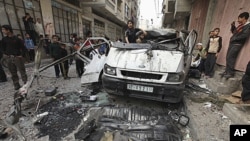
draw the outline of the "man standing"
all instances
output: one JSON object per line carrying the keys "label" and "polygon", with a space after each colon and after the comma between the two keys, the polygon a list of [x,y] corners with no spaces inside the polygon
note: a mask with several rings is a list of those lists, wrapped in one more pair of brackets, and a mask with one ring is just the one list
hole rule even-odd
{"label": "man standing", "polygon": [[50,51],[49,47],[51,43],[51,41],[48,34],[45,34],[44,44],[43,48],[44,46],[45,52],[47,56],[48,57],[50,53]]}
{"label": "man standing", "polygon": [[23,82],[25,85],[27,81],[27,77],[25,68],[24,64],[24,60],[22,56],[25,52],[25,47],[23,43],[18,37],[14,36],[13,31],[11,26],[7,25],[3,25],[2,28],[2,33],[6,35],[2,40],[2,46],[3,56],[6,57],[7,63],[8,68],[11,74],[15,90],[17,90],[21,87],[19,83],[19,78],[17,72],[18,69],[20,73]]}
{"label": "man standing", "polygon": [[35,30],[38,36],[39,35],[40,37],[40,35],[44,35],[44,31],[42,23],[40,18],[37,18],[35,25]]}
{"label": "man standing", "polygon": [[236,28],[235,23],[236,22],[232,22],[231,27],[231,31],[233,34],[231,38],[230,37],[229,47],[227,52],[226,61],[226,68],[225,72],[221,74],[223,76],[228,79],[229,78],[234,77],[234,69],[237,57],[241,49],[244,45],[246,41],[250,34],[250,24],[248,20],[249,17],[249,13],[247,12],[242,12],[238,17],[238,22],[239,24]]}
{"label": "man standing", "polygon": [[25,35],[25,41],[24,39],[26,49],[28,50],[29,57],[29,61],[33,62],[35,58],[35,49],[33,41],[30,39],[30,36],[27,32]]}
{"label": "man standing", "polygon": [[245,102],[247,101],[250,102],[250,60],[247,65],[245,73],[242,78],[242,87],[243,89],[241,95],[242,101]]}
{"label": "man standing", "polygon": [[[61,58],[61,48],[59,43],[58,42],[58,37],[57,35],[53,35],[52,38],[52,42],[49,47],[50,51],[50,54],[53,59],[53,61],[55,61]],[[56,77],[59,78],[60,70],[59,66],[60,65],[56,64],[54,66]]]}
{"label": "man standing", "polygon": [[[6,82],[7,80],[7,78],[1,63],[0,61],[0,82]],[[2,42],[0,39],[0,60],[1,60],[3,56],[2,49],[1,51],[2,47]]]}
{"label": "man standing", "polygon": [[142,31],[145,36],[147,33],[145,31],[138,28],[134,28],[134,24],[132,20],[128,20],[127,25],[128,27],[126,31],[125,32],[125,39],[126,43],[136,43],[136,37],[137,39],[136,34],[137,32]]}
{"label": "man standing", "polygon": [[29,34],[34,43],[35,46],[36,44],[36,33],[33,19],[30,15],[29,13],[25,13],[25,17],[24,15],[23,20],[26,32]]}
{"label": "man standing", "polygon": [[212,77],[213,75],[214,68],[218,54],[220,51],[222,47],[222,37],[219,36],[220,29],[219,28],[215,28],[213,31],[213,32],[212,36],[210,36],[206,49],[207,54],[207,58],[205,62],[205,73],[206,77]]}

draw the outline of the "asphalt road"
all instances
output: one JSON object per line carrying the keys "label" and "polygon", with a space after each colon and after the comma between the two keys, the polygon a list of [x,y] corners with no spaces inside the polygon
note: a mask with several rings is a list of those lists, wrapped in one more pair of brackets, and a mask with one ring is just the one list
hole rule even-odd
{"label": "asphalt road", "polygon": [[[53,67],[49,68],[41,73],[39,79],[35,80],[29,90],[29,94],[26,100],[23,101],[22,108],[23,115],[19,121],[18,126],[26,139],[29,140],[72,140],[87,140],[92,141],[103,140],[107,140],[112,137],[113,139],[148,140],[167,140],[176,141],[185,140],[185,138],[189,136],[188,128],[180,126],[174,119],[176,119],[176,115],[169,116],[169,111],[185,114],[185,111],[182,103],[178,104],[170,104],[152,101],[113,96],[108,95],[102,88],[100,84],[81,86],[80,81],[75,71],[75,66],[74,64],[70,67],[69,76],[71,78],[66,80],[62,77],[56,78]],[[13,103],[13,98],[14,92],[9,73],[7,70],[8,82],[0,84],[1,94],[1,107],[0,111],[1,115],[1,119],[4,119],[6,114]],[[5,140],[19,141],[21,139],[19,134],[13,130],[9,136]],[[57,93],[53,96],[46,96],[44,92],[52,88],[57,88]],[[33,72],[32,64],[30,67],[27,67],[27,71],[29,78]],[[47,113],[41,120],[36,120],[36,115]],[[89,96],[95,96],[98,98],[94,101],[88,101]]]}

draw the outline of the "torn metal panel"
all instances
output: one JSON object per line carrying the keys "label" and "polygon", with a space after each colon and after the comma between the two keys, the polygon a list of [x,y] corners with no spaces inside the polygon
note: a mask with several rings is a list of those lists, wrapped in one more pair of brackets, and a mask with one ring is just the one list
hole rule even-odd
{"label": "torn metal panel", "polygon": [[[93,139],[98,140],[104,139],[104,137],[113,139],[117,136],[121,136],[132,141],[158,140],[181,141],[182,139],[182,135],[179,131],[177,127],[172,122],[169,117],[167,113],[163,111],[161,112],[153,112],[149,110],[137,107],[105,107],[101,110],[97,110],[97,113],[103,113],[97,120],[97,124],[98,128],[90,134],[90,135],[86,140],[92,141]],[[89,118],[93,118],[91,115]],[[81,139],[80,137],[75,139]]]}
{"label": "torn metal panel", "polygon": [[106,60],[106,56],[105,55],[93,54],[92,57],[92,59],[89,64],[85,67],[85,71],[82,76],[81,79],[81,84],[84,84],[98,82],[99,80],[99,78],[101,74]]}
{"label": "torn metal panel", "polygon": [[[107,59],[107,63],[111,66],[115,66],[118,68],[136,70],[140,71],[159,72],[176,72],[179,65],[183,58],[183,53],[176,51],[153,50],[152,51],[152,56],[149,60],[146,51],[142,50],[131,51],[129,50],[122,50],[115,48],[111,48],[109,54],[110,54]],[[145,67],[140,67],[143,65]]]}

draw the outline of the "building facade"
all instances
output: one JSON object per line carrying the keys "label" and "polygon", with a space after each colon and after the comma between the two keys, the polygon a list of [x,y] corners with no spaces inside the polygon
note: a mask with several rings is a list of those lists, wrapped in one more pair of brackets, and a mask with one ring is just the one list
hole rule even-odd
{"label": "building facade", "polygon": [[[109,37],[113,41],[119,38],[124,39],[124,31],[126,27],[127,20],[131,19],[135,21],[136,25],[138,23],[139,7],[140,1],[132,0],[68,0],[0,0],[0,16],[4,18],[0,21],[0,25],[8,24],[12,26],[15,34],[20,34],[24,37],[25,31],[24,25],[22,19],[25,13],[29,13],[34,20],[34,21],[38,18],[42,19],[42,22],[44,30],[44,34],[48,34],[51,36],[54,34],[60,36],[63,42],[68,42],[70,37],[70,33],[76,33],[80,37],[85,37],[85,33],[88,31],[92,31],[92,36],[101,36],[105,35]],[[1,32],[0,36],[2,39],[3,35]]]}
{"label": "building facade", "polygon": [[[1,18],[0,25],[4,25],[6,24],[11,25],[15,34],[19,34],[24,35],[26,31],[25,30],[24,24],[22,19],[25,15],[25,13],[29,13],[34,19],[34,20],[38,18],[42,18],[40,3],[38,0],[28,0],[30,1],[24,0],[26,1],[20,0],[0,0],[0,14]],[[2,40],[3,35],[1,32],[0,37]]]}
{"label": "building facade", "polygon": [[[90,0],[85,0],[81,2],[81,5],[83,10],[82,15],[85,22],[83,23],[83,27],[87,27],[92,31],[94,36],[101,36],[105,35],[109,37],[112,41],[114,41],[120,38],[120,39],[124,39],[124,32],[127,26],[127,22],[130,18],[131,19],[136,23],[134,24],[138,24],[139,7],[140,1],[132,0],[94,0],[96,1]],[[84,25],[84,23],[88,23],[88,25]]]}

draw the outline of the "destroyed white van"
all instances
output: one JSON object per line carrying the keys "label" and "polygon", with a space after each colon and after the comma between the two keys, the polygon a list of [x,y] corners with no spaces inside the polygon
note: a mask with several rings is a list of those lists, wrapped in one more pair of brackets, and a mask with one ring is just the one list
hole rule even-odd
{"label": "destroyed white van", "polygon": [[192,51],[194,47],[197,35],[195,31],[180,33],[173,29],[163,29],[159,30],[155,30],[147,31],[147,43],[132,43],[128,44],[119,42],[113,42],[107,55],[100,56],[100,55],[93,56],[93,60],[88,65],[92,67],[87,67],[82,79],[82,83],[98,81],[102,81],[102,85],[108,94],[118,95],[139,98],[159,101],[172,103],[176,103],[180,102],[183,96],[183,90],[186,84],[188,71],[190,67],[192,58]]}

